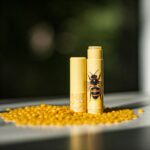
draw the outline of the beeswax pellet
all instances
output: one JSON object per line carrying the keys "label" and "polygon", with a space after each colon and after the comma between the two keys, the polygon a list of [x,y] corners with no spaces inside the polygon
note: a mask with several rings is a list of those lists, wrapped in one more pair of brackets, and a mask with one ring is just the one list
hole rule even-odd
{"label": "beeswax pellet", "polygon": [[58,126],[79,125],[95,125],[104,124],[109,125],[124,122],[135,119],[139,118],[138,117],[134,112],[133,110],[129,109],[120,109],[110,108],[106,108],[102,114],[91,114],[83,112],[74,112],[70,110],[69,106],[58,106],[43,104],[36,106],[27,106],[22,108],[10,109],[8,112],[0,113],[0,118],[1,118],[6,122],[12,122],[17,125],[20,126]]}

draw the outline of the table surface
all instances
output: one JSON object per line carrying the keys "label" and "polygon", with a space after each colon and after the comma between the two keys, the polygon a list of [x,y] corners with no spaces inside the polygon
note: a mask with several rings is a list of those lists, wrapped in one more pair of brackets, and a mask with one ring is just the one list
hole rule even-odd
{"label": "table surface", "polygon": [[[124,149],[128,150],[130,149],[135,150],[133,149],[140,150],[150,150],[150,118],[149,120],[150,112],[150,96],[146,95],[143,95],[139,93],[122,93],[118,94],[110,94],[106,95],[104,100],[105,106],[111,107],[130,108],[137,112],[138,109],[142,108],[145,112],[136,120],[130,121],[115,125],[107,126],[109,125],[85,126],[59,127],[17,127],[10,123],[5,123],[0,119],[0,149],[5,149],[5,150],[9,149],[13,150],[14,149],[37,149],[35,150],[42,149],[54,149],[58,150],[62,149],[67,150],[97,150]],[[7,104],[2,100],[0,106],[0,112],[2,112],[7,108],[13,108],[32,105],[37,105],[42,103],[60,105],[69,104],[69,98],[60,98],[46,99],[40,98],[42,99],[20,100],[7,100]]]}

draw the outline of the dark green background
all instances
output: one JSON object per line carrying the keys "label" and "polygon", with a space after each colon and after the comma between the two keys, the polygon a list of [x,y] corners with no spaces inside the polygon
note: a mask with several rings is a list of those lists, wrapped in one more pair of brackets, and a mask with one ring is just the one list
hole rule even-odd
{"label": "dark green background", "polygon": [[[138,33],[139,29],[138,22],[138,0],[113,0],[115,1],[107,0],[85,0],[79,1],[67,0],[57,1],[59,0],[51,1],[43,1],[34,3],[23,1],[9,2],[1,1],[0,4],[0,98],[38,97],[53,96],[69,96],[69,58],[72,56],[86,56],[86,50],[89,45],[102,45],[104,50],[105,70],[105,92],[108,93],[112,92],[133,91],[138,90]],[[33,52],[33,48],[31,45],[31,36],[33,31],[39,27],[51,34],[53,40],[51,45],[44,54],[37,54]]]}

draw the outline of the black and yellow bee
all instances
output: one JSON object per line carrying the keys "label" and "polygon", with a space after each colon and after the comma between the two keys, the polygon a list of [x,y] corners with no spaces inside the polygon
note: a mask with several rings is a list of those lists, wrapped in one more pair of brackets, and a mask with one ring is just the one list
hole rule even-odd
{"label": "black and yellow bee", "polygon": [[90,71],[89,74],[91,75],[88,75],[90,82],[89,80],[88,87],[90,91],[90,100],[92,95],[93,99],[97,99],[98,97],[102,98],[103,94],[103,86],[102,77],[102,73],[98,76],[95,74],[99,71],[97,70],[93,75]]}

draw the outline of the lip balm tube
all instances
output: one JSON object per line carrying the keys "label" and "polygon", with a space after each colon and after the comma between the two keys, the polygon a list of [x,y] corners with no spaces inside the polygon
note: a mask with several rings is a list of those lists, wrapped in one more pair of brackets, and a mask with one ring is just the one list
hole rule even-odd
{"label": "lip balm tube", "polygon": [[103,113],[103,106],[104,88],[104,71],[103,54],[102,47],[100,46],[89,46],[88,49],[87,70],[87,109],[88,113],[95,114],[99,114]]}
{"label": "lip balm tube", "polygon": [[86,112],[87,107],[86,98],[87,94],[86,96],[87,91],[86,93],[87,86],[86,85],[87,81],[86,68],[86,58],[84,57],[71,57],[70,60],[70,109],[74,111],[75,112]]}

